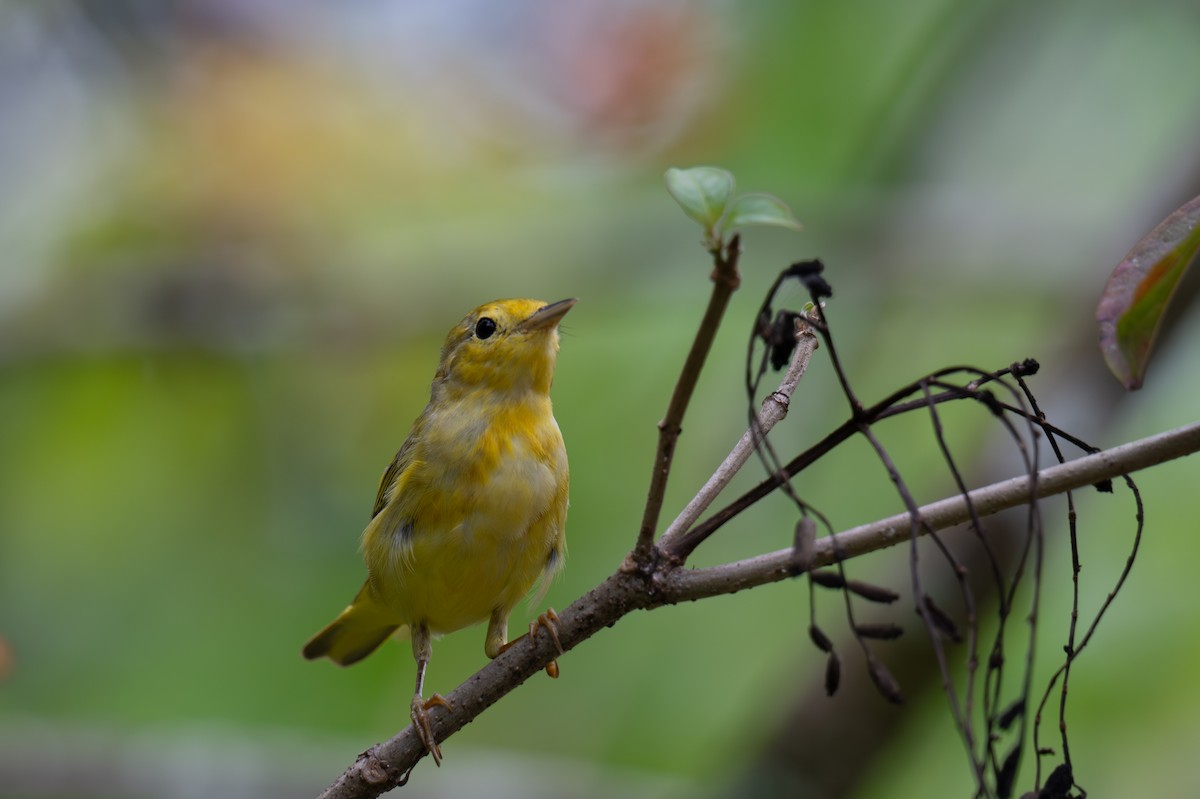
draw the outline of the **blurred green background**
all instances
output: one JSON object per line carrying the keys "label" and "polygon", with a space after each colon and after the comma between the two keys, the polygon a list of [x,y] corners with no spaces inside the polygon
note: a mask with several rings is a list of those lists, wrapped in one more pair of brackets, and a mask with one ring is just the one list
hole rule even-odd
{"label": "blurred green background", "polygon": [[[356,548],[380,475],[425,402],[443,333],[472,307],[495,297],[582,298],[566,322],[554,399],[573,465],[568,566],[545,600],[560,609],[614,570],[634,540],[660,417],[707,295],[709,266],[695,228],[662,190],[664,168],[710,162],[734,170],[741,189],[772,191],[791,204],[807,231],[753,230],[744,237],[743,279],[685,425],[663,522],[687,500],[743,430],[742,357],[751,319],[776,272],[796,258],[823,257],[836,293],[830,308],[852,380],[868,401],[923,372],[962,361],[992,369],[1031,355],[1045,367],[1034,382],[1052,419],[1102,447],[1195,419],[1197,313],[1181,315],[1165,336],[1143,392],[1122,397],[1095,350],[1092,311],[1109,270],[1165,214],[1200,191],[1200,10],[1191,2],[684,2],[680,0],[346,3],[203,0],[81,2],[8,0],[0,6],[0,795],[7,797],[277,797],[315,795],[365,748],[404,726],[413,670],[407,645],[391,645],[350,671],[300,659],[300,645],[350,599],[364,574]],[[842,643],[847,686],[836,699],[819,698],[822,660],[807,641],[807,591],[788,584],[629,617],[564,657],[560,680],[534,679],[445,744],[446,766],[415,771],[410,796],[970,796],[970,775],[937,684],[907,681],[908,704],[893,709],[871,692],[852,644]],[[1195,463],[1182,460],[1139,476],[1149,508],[1146,546],[1127,589],[1072,678],[1072,749],[1081,782],[1098,795],[1194,795],[1200,788],[1196,613]],[[842,529],[902,509],[884,474],[858,441],[802,479],[799,489]],[[1128,552],[1134,509],[1121,494],[1081,497],[1085,608],[1101,602]],[[846,417],[830,370],[820,353],[775,444],[794,453]],[[696,559],[711,564],[789,545],[791,507],[777,496],[729,526]],[[1048,674],[1061,647],[1071,587],[1060,504],[1053,503],[1039,674]],[[882,431],[924,501],[950,492],[923,418]],[[976,482],[1006,475],[1013,455],[980,413],[953,413],[960,457]],[[436,641],[428,689],[446,692],[484,664],[482,627]],[[905,553],[864,558],[854,572],[907,590]],[[908,605],[874,614],[904,624],[918,652],[923,641]],[[825,595],[819,613],[826,630],[842,633],[837,600]]]}

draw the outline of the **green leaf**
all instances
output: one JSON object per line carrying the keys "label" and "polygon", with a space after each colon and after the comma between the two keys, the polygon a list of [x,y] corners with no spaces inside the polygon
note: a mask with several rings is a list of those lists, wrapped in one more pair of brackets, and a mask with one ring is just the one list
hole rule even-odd
{"label": "green leaf", "polygon": [[665,174],[667,190],[688,216],[700,223],[708,235],[712,232],[723,213],[735,186],[734,176],[726,170],[714,167],[699,166],[687,169],[669,168]]}
{"label": "green leaf", "polygon": [[779,226],[798,231],[802,229],[801,223],[796,219],[788,205],[773,195],[762,193],[749,193],[737,198],[730,209],[724,224],[725,228],[731,230],[751,225],[760,225]]}
{"label": "green leaf", "polygon": [[1109,368],[1128,390],[1137,390],[1142,384],[1150,353],[1168,305],[1183,276],[1200,251],[1200,197],[1196,197],[1177,210],[1134,246],[1112,273],[1096,310],[1100,333],[1100,347]]}

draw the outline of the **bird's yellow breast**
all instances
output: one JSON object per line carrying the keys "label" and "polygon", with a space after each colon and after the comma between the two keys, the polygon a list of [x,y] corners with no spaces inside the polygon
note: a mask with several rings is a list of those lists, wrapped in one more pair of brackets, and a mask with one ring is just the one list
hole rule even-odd
{"label": "bird's yellow breast", "polygon": [[435,633],[450,632],[486,619],[497,608],[506,613],[528,592],[538,578],[561,559],[568,476],[565,448],[547,396],[533,394],[521,397],[466,396],[428,408],[417,423],[408,462],[397,476],[388,501],[364,532],[364,550],[373,600],[394,612],[400,624],[424,624]]}

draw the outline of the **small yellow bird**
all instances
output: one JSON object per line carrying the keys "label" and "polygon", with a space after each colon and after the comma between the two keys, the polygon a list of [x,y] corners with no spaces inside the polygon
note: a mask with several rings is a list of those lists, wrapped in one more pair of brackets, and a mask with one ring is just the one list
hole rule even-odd
{"label": "small yellow bird", "polygon": [[[448,333],[431,389],[431,399],[382,478],[371,519],[361,537],[368,578],[350,605],[303,647],[308,660],[326,656],[343,667],[364,658],[400,628],[408,628],[417,665],[416,688],[410,712],[417,733],[437,764],[442,758],[426,714],[433,705],[450,706],[439,695],[423,700],[424,674],[431,655],[431,636],[451,632],[489,619],[484,651],[492,659],[506,649],[508,615],[541,577],[544,586],[562,564],[566,550],[564,524],[568,502],[568,461],[549,395],[559,348],[558,324],[576,302],[575,298],[551,304],[516,298],[488,303],[474,310]],[[554,633],[544,615],[530,627],[535,632],[540,621]]]}

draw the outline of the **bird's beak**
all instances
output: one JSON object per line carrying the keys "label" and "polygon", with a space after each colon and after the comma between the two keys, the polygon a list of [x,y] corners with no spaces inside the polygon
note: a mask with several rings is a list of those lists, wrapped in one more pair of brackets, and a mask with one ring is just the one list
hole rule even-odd
{"label": "bird's beak", "polygon": [[530,331],[551,328],[557,325],[562,318],[577,302],[577,298],[570,298],[544,306],[519,324],[519,329],[523,331]]}

